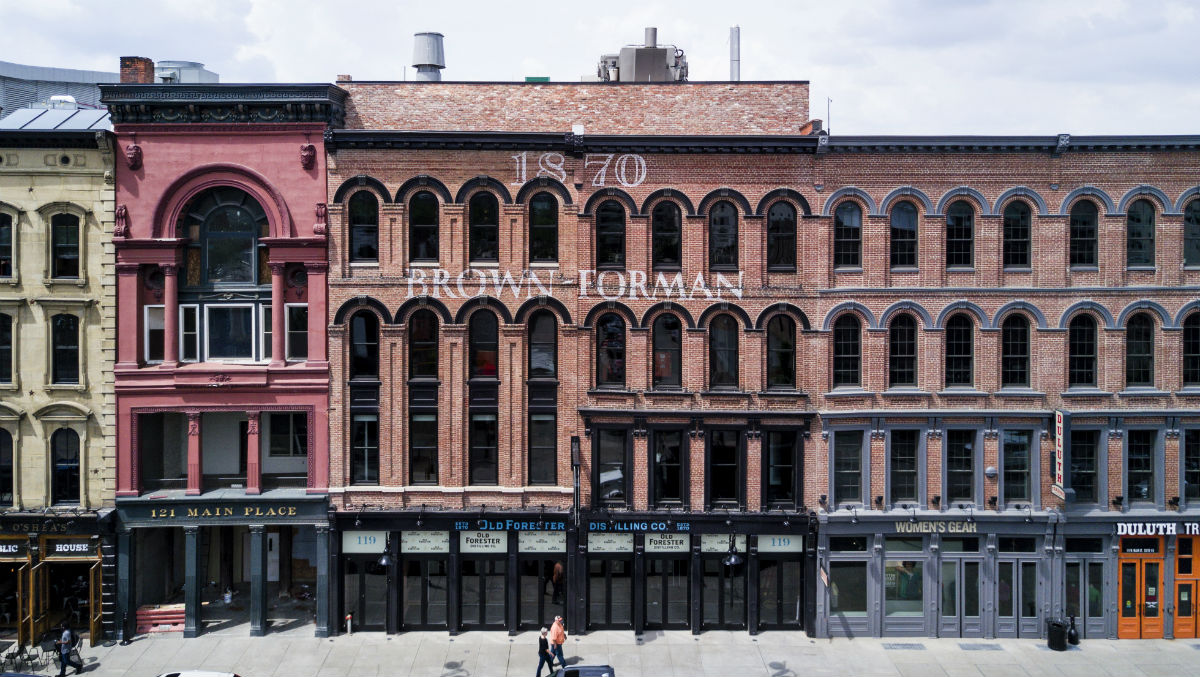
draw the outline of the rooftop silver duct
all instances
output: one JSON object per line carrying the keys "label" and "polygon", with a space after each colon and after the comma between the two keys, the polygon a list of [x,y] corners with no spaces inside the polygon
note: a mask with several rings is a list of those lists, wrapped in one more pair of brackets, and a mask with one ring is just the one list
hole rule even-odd
{"label": "rooftop silver duct", "polygon": [[734,82],[740,81],[740,26],[735,26],[730,28],[730,80]]}
{"label": "rooftop silver duct", "polygon": [[445,64],[443,44],[443,34],[436,32],[423,32],[414,34],[413,65],[416,70],[415,81],[441,82],[441,70],[445,68]]}
{"label": "rooftop silver duct", "polygon": [[644,37],[644,47],[649,48],[653,48],[657,47],[657,27],[646,27],[644,30],[645,39]]}

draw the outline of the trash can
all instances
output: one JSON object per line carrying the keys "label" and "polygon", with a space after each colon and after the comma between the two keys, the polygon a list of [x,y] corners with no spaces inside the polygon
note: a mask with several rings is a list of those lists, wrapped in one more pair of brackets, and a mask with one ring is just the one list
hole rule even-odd
{"label": "trash can", "polygon": [[1049,649],[1057,651],[1065,651],[1068,649],[1067,640],[1067,624],[1061,620],[1047,620],[1047,645]]}

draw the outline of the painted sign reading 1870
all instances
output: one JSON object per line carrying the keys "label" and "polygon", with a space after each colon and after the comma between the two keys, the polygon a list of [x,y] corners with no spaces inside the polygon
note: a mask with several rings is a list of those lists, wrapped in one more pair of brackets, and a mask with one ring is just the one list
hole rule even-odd
{"label": "painted sign reading 1870", "polygon": [[[590,185],[597,187],[616,184],[626,187],[634,187],[643,183],[647,177],[647,165],[642,155],[632,154],[608,154],[586,154],[583,159],[583,170],[592,175]],[[546,176],[556,179],[565,184],[567,180],[566,159],[563,154],[555,152],[542,153],[534,159],[527,150],[511,157],[515,164],[515,175],[511,185],[523,185],[531,178]],[[531,169],[531,159],[536,167]]]}

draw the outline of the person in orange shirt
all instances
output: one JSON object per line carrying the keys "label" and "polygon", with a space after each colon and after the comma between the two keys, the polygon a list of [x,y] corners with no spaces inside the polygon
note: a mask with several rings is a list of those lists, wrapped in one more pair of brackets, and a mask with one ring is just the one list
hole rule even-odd
{"label": "person in orange shirt", "polygon": [[549,639],[552,652],[558,660],[561,668],[566,666],[562,647],[566,640],[567,634],[564,627],[562,616],[556,616],[549,633]]}

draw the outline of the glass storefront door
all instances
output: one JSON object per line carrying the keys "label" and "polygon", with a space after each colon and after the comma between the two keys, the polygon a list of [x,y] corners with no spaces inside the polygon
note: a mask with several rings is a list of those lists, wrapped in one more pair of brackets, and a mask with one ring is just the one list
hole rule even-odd
{"label": "glass storefront door", "polygon": [[384,631],[386,626],[387,596],[387,567],[380,566],[375,557],[346,557],[344,561],[343,584],[343,596],[346,614],[351,615],[354,631]]}
{"label": "glass storefront door", "polygon": [[759,558],[759,629],[803,629],[803,561],[798,559],[769,559]]}
{"label": "glass storefront door", "polygon": [[996,599],[996,636],[1001,637],[1041,637],[1038,564],[1035,560],[1006,560],[997,562]]}
{"label": "glass storefront door", "polygon": [[609,559],[592,556],[588,563],[588,615],[587,628],[592,629],[632,629],[632,559],[620,558]]}
{"label": "glass storefront door", "polygon": [[1122,639],[1146,639],[1163,637],[1163,573],[1163,537],[1136,538],[1122,537],[1121,542],[1121,554],[1118,564],[1118,594],[1119,606],[1117,635]]}
{"label": "glass storefront door", "polygon": [[645,621],[647,629],[686,629],[689,624],[689,573],[690,561],[685,557],[651,558],[646,559],[645,598]]}
{"label": "glass storefront door", "polygon": [[1099,561],[1084,561],[1067,561],[1065,565],[1065,586],[1066,590],[1065,609],[1067,618],[1076,617],[1080,638],[1104,638],[1104,607],[1103,603],[1104,563]]}
{"label": "glass storefront door", "polygon": [[1200,537],[1190,536],[1178,536],[1176,546],[1176,572],[1174,637],[1178,639],[1198,637],[1197,618],[1195,595],[1200,586],[1200,573],[1193,564],[1197,545],[1200,545]]}
{"label": "glass storefront door", "polygon": [[722,557],[707,556],[703,560],[703,575],[701,591],[701,602],[702,608],[701,629],[744,629],[746,625],[746,565],[744,561],[734,566],[725,565]]}
{"label": "glass storefront door", "polygon": [[983,633],[980,610],[981,562],[970,560],[946,559],[941,562],[941,572],[939,604],[940,627],[938,636],[947,637],[982,637]]}
{"label": "glass storefront door", "polygon": [[461,559],[461,613],[463,630],[504,629],[507,609],[506,598],[507,583],[506,578],[506,561],[502,558],[482,558],[473,557]]}
{"label": "glass storefront door", "polygon": [[401,567],[403,580],[400,623],[403,630],[436,629],[446,629],[448,625],[447,620],[448,598],[448,564],[446,559],[405,559]]}
{"label": "glass storefront door", "polygon": [[546,555],[537,557],[522,557],[519,564],[519,621],[521,629],[536,629],[549,626],[557,615],[565,616],[564,609],[566,594],[566,564],[565,557],[558,555]]}

